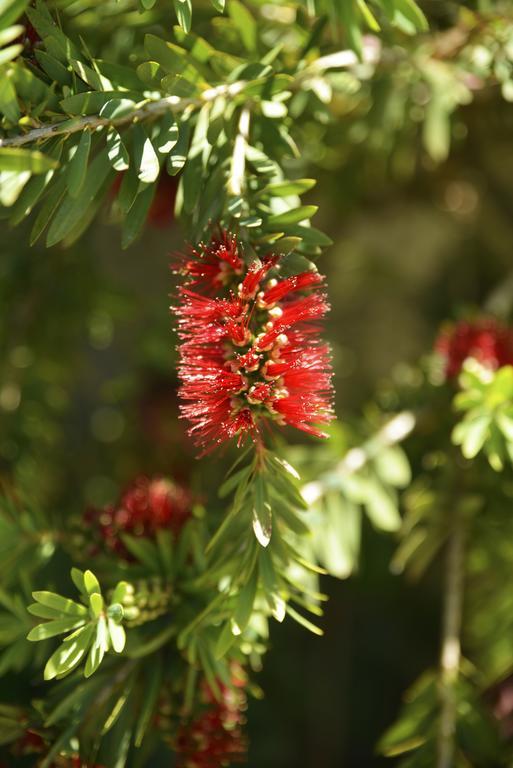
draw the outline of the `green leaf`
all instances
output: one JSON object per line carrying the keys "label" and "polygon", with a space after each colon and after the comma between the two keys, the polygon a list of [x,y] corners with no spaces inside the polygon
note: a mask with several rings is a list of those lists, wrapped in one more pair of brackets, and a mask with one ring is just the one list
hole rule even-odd
{"label": "green leaf", "polygon": [[321,636],[324,634],[323,630],[311,622],[289,605],[286,606],[286,611],[293,619],[304,627],[309,631],[316,635]]}
{"label": "green leaf", "polygon": [[394,16],[394,22],[404,31],[408,34],[413,34],[417,31],[428,31],[428,22],[423,12],[414,0],[394,0],[395,13]]}
{"label": "green leaf", "polygon": [[176,175],[181,171],[185,164],[188,156],[190,133],[190,121],[181,121],[179,128],[179,137],[177,142],[171,151],[168,157],[166,166],[168,174],[172,176]]}
{"label": "green leaf", "polygon": [[373,524],[379,529],[386,531],[395,531],[399,529],[401,524],[401,518],[398,510],[396,501],[392,496],[389,491],[374,480],[366,479],[365,484],[365,505],[367,514]]}
{"label": "green leaf", "polygon": [[461,448],[465,458],[472,459],[477,455],[483,446],[488,435],[491,420],[489,415],[482,415],[465,422],[465,428],[464,437]]}
{"label": "green leaf", "polygon": [[231,622],[229,621],[224,623],[223,627],[218,637],[215,648],[214,654],[216,659],[220,659],[224,657],[235,642],[236,638],[232,630]]}
{"label": "green leaf", "polygon": [[189,32],[191,27],[192,11],[192,4],[191,0],[174,0],[174,6],[178,21],[180,25],[184,30],[185,32]]}
{"label": "green leaf", "polygon": [[[44,174],[40,174],[30,179],[30,180],[24,188],[12,209],[10,219],[10,224],[16,225],[29,215],[54,176],[55,172],[53,169]],[[58,161],[62,153],[63,142],[59,140],[52,149],[49,150],[49,155]]]}
{"label": "green leaf", "polygon": [[39,625],[32,629],[27,636],[27,640],[32,641],[38,641],[43,640],[62,634],[66,633],[81,626],[86,622],[86,617],[80,618],[73,618],[53,620]]}
{"label": "green leaf", "polygon": [[356,0],[361,13],[366,23],[371,30],[375,32],[380,32],[380,26],[375,17],[372,13],[367,4],[364,0]]}
{"label": "green leaf", "polygon": [[61,612],[53,608],[48,607],[43,605],[39,603],[34,603],[27,606],[27,611],[31,614],[39,618],[48,619],[55,619],[61,617]]}
{"label": "green leaf", "polygon": [[[96,627],[96,634],[90,648],[84,671],[84,676],[87,678],[91,676],[98,668],[103,660],[105,654],[108,650],[108,639],[107,626],[105,617],[101,616],[98,621]],[[97,595],[93,595],[93,597],[100,597]]]}
{"label": "green leaf", "polygon": [[142,744],[145,736],[154,714],[161,689],[163,673],[161,656],[153,660],[151,665],[147,665],[145,681],[138,718],[134,733],[134,744],[138,749]]}
{"label": "green leaf", "polygon": [[0,0],[0,28],[6,28],[15,23],[23,14],[29,4],[30,0]]}
{"label": "green leaf", "polygon": [[86,176],[89,156],[91,145],[91,135],[89,131],[85,130],[82,134],[75,152],[68,166],[66,177],[67,188],[71,197],[76,198],[81,190],[83,186]]}
{"label": "green leaf", "polygon": [[187,214],[191,214],[197,207],[202,189],[204,185],[203,175],[202,171],[203,167],[201,155],[198,154],[194,157],[189,157],[187,164],[181,176],[178,194],[178,199],[181,197],[183,201],[183,209]]}
{"label": "green leaf", "polygon": [[144,185],[144,187],[137,195],[134,202],[130,208],[129,214],[124,219],[122,230],[122,248],[125,249],[135,241],[144,227],[156,190],[156,184]]}
{"label": "green leaf", "polygon": [[23,50],[22,46],[18,44],[14,44],[0,50],[0,66],[4,65],[16,58]]}
{"label": "green leaf", "polygon": [[49,680],[66,675],[74,669],[81,661],[89,647],[95,631],[95,624],[89,624],[78,630],[74,637],[63,642],[52,655],[47,662],[44,671],[44,679]]}
{"label": "green leaf", "polygon": [[83,605],[55,593],[47,591],[37,591],[32,593],[32,597],[39,603],[52,609],[59,612],[59,614],[64,614],[72,616],[82,616],[87,615],[87,608]]}
{"label": "green leaf", "polygon": [[122,625],[117,623],[109,617],[108,620],[108,628],[111,642],[113,650],[117,653],[121,653],[125,646],[126,640],[126,636],[125,631]]}
{"label": "green leaf", "polygon": [[317,181],[313,179],[297,179],[299,180],[290,181],[276,182],[266,185],[258,195],[261,196],[268,194],[274,197],[285,197],[295,195],[300,195],[308,191],[314,187]]}
{"label": "green leaf", "polygon": [[140,181],[150,184],[157,180],[160,172],[160,167],[159,160],[152,143],[145,130],[141,125],[136,125],[133,131],[134,153],[134,166]]}
{"label": "green leaf", "polygon": [[167,155],[176,145],[179,139],[179,127],[177,122],[173,115],[169,114],[162,122],[158,136],[154,141],[154,146],[159,153]]}
{"label": "green leaf", "polygon": [[86,596],[87,594],[84,579],[84,573],[76,567],[71,567],[71,577],[73,582],[77,589],[82,595]]}
{"label": "green leaf", "polygon": [[319,529],[314,531],[314,538],[320,540],[322,553],[319,559],[321,563],[328,571],[332,575],[338,578],[347,578],[353,571],[359,555],[361,531],[361,508],[345,499],[338,493],[330,492],[325,496],[325,515],[319,523]]}
{"label": "green leaf", "polygon": [[268,546],[271,539],[273,518],[271,507],[267,500],[264,479],[258,474],[253,483],[254,506],[253,509],[253,528],[255,536],[260,545],[264,548]]}
{"label": "green leaf", "polygon": [[403,488],[410,484],[411,478],[411,472],[409,464],[404,451],[398,446],[392,446],[381,452],[374,460],[377,472],[381,479],[386,483],[398,488]]}
{"label": "green leaf", "polygon": [[17,123],[21,115],[18,103],[16,91],[10,79],[4,73],[0,79],[0,113],[4,114],[10,122]]}
{"label": "green leaf", "polygon": [[72,80],[71,74],[65,66],[57,59],[49,54],[45,51],[36,49],[34,53],[37,60],[41,67],[52,80],[62,85],[68,86]]}
{"label": "green leaf", "polygon": [[7,171],[2,171],[0,174],[0,204],[6,207],[10,207],[17,201],[25,186],[29,181],[31,176],[30,171],[15,172]]}
{"label": "green leaf", "polygon": [[93,595],[95,593],[101,593],[101,589],[98,580],[94,574],[91,570],[86,570],[83,575],[84,581],[84,585],[86,592],[89,596]]}
{"label": "green leaf", "polygon": [[266,223],[267,228],[278,228],[292,224],[296,224],[302,221],[310,219],[318,210],[318,206],[312,205],[307,205],[292,209],[291,209],[282,213],[269,216]]}
{"label": "green leaf", "polygon": [[158,551],[159,551],[160,559],[168,576],[172,574],[173,564],[173,535],[171,531],[163,528],[157,530],[156,536]]}
{"label": "green leaf", "polygon": [[117,197],[117,202],[122,212],[126,215],[134,203],[140,188],[140,182],[132,164],[127,171],[123,173],[123,176]]}
{"label": "green leaf", "polygon": [[65,238],[83,218],[90,205],[100,199],[100,192],[108,176],[112,173],[106,148],[94,158],[89,167],[85,181],[77,197],[73,198],[68,195],[61,204],[50,226],[47,237],[47,247],[53,246]]}
{"label": "green leaf", "polygon": [[504,436],[509,442],[513,442],[513,415],[509,415],[503,412],[499,412],[496,417],[497,424],[500,430]]}
{"label": "green leaf", "polygon": [[287,229],[289,235],[298,236],[308,245],[316,247],[328,247],[334,243],[329,237],[319,230],[313,227],[300,225],[295,226]]}
{"label": "green leaf", "polygon": [[114,62],[95,58],[95,67],[109,80],[118,87],[134,92],[140,91],[141,87],[141,83],[139,78],[132,66],[127,66]]}
{"label": "green leaf", "polygon": [[169,73],[174,76],[181,75],[185,78],[194,82],[199,80],[199,73],[188,51],[172,43],[163,40],[151,34],[145,35],[145,47],[149,55],[156,61]]}
{"label": "green leaf", "polygon": [[129,166],[129,155],[127,150],[119,133],[114,127],[108,128],[106,143],[109,161],[114,169],[119,172],[126,170]]}
{"label": "green leaf", "polygon": [[247,582],[237,596],[236,601],[235,609],[233,617],[233,633],[240,634],[244,631],[248,624],[252,613],[256,595],[258,583],[258,567],[255,565]]}
{"label": "green leaf", "polygon": [[158,572],[159,568],[159,561],[157,548],[154,543],[149,540],[140,538],[126,534],[122,534],[121,537],[123,542],[129,551],[134,556],[153,573]]}
{"label": "green leaf", "polygon": [[228,14],[232,21],[245,47],[249,53],[255,53],[257,46],[257,26],[254,18],[247,8],[238,0],[229,0],[228,7]]}
{"label": "green leaf", "polygon": [[238,486],[246,481],[252,470],[252,466],[248,465],[234,473],[225,480],[218,490],[218,494],[220,498],[225,498]]}
{"label": "green leaf", "polygon": [[[60,105],[66,114],[83,116],[90,115],[99,115],[107,118],[113,119],[134,110],[136,106],[135,102],[141,99],[139,94],[132,94],[129,92],[122,92],[123,96],[121,99],[118,91],[89,91],[80,93],[65,98],[60,101]],[[108,109],[112,111],[112,114],[103,113],[103,108],[109,105]],[[116,115],[113,111],[116,106]]]}
{"label": "green leaf", "polygon": [[58,166],[58,162],[54,159],[37,150],[30,150],[18,148],[0,147],[0,171],[29,171],[35,174],[43,173]]}
{"label": "green leaf", "polygon": [[137,74],[139,78],[144,84],[159,89],[161,81],[165,75],[165,71],[158,62],[152,61],[141,63],[137,68]]}
{"label": "green leaf", "polygon": [[47,192],[42,205],[38,213],[30,235],[30,245],[33,246],[47,226],[54,212],[58,207],[66,191],[65,184],[65,180],[62,176]]}
{"label": "green leaf", "polygon": [[93,618],[98,618],[102,613],[104,608],[104,604],[103,597],[97,592],[93,592],[90,596],[90,607]]}

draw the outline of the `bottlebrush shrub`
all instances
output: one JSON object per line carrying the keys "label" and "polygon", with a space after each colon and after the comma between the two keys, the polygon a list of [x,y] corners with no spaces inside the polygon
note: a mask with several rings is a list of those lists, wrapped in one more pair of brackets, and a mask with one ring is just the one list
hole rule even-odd
{"label": "bottlebrush shrub", "polygon": [[[47,643],[60,633],[66,636],[47,662],[45,678],[57,680],[42,713],[31,713],[43,766],[66,765],[67,747],[52,754],[56,728],[72,730],[80,744],[80,765],[114,765],[122,730],[128,728],[131,735],[124,747],[127,760],[132,750],[142,747],[151,751],[160,741],[176,751],[183,766],[220,766],[245,752],[245,740],[241,729],[244,721],[247,653],[256,661],[265,648],[256,627],[244,636],[245,654],[238,645],[220,659],[214,657],[215,628],[204,628],[195,634],[190,627],[216,594],[204,557],[208,534],[202,509],[193,504],[191,492],[168,477],[139,477],[122,493],[118,502],[101,510],[87,510],[80,529],[96,543],[87,560],[97,568],[104,587],[90,570],[72,569],[72,579],[79,592],[78,601],[52,592],[33,592],[35,603],[28,609],[41,622],[31,629],[28,639]],[[11,755],[26,745],[25,731],[8,746]],[[192,633],[190,642],[177,647],[177,638],[185,629]],[[119,697],[125,702],[120,720],[111,717]],[[68,702],[67,696],[84,674],[86,678]],[[90,725],[108,734],[99,742]],[[76,538],[77,547],[83,547],[84,536]],[[105,691],[99,701],[96,695],[99,690]]]}
{"label": "bottlebrush shrub", "polygon": [[179,270],[187,279],[179,288],[177,308],[180,362],[182,414],[191,424],[189,434],[204,451],[234,437],[242,445],[247,435],[258,441],[264,428],[289,425],[318,437],[327,436],[320,427],[333,419],[330,356],[328,345],[319,340],[318,323],[329,309],[321,275],[313,270],[279,279],[280,261],[278,256],[248,259],[241,244],[235,235],[223,230],[208,243],[190,249]]}

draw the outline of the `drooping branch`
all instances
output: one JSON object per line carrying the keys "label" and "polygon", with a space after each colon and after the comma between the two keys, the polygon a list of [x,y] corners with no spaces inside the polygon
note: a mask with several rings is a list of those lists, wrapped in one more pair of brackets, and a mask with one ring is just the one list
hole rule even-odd
{"label": "drooping branch", "polygon": [[[110,118],[106,116],[93,115],[77,117],[73,117],[39,127],[20,135],[0,138],[0,148],[11,147],[18,147],[48,139],[58,135],[66,135],[105,126],[120,126],[161,116],[167,112],[181,113],[189,107],[199,108],[206,103],[210,103],[221,97],[233,98],[241,93],[248,84],[245,80],[232,83],[219,85],[207,89],[197,97],[187,97],[169,96],[153,101],[117,117]],[[305,80],[332,69],[344,69],[355,65],[359,61],[352,50],[342,50],[319,58],[297,73],[288,87],[293,90],[299,88]],[[245,107],[241,113],[239,128],[240,142],[245,141],[244,136],[249,129],[249,108]],[[376,63],[375,52],[364,49],[364,61],[368,63]],[[120,97],[124,96],[122,91]]]}

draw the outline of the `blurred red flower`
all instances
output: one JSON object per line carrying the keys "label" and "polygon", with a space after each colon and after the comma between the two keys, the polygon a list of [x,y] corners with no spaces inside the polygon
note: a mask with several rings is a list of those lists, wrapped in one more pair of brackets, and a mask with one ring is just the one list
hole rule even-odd
{"label": "blurred red flower", "polygon": [[435,343],[435,350],[443,359],[445,378],[450,379],[458,376],[466,359],[473,358],[486,367],[495,370],[506,365],[513,365],[513,329],[502,324],[494,318],[481,318],[473,322],[463,321],[448,325],[442,329]]}
{"label": "blurred red flower", "polygon": [[159,477],[151,478],[141,476],[123,493],[118,503],[100,509],[90,508],[83,514],[87,526],[98,532],[101,542],[110,550],[128,558],[128,553],[121,538],[123,532],[134,536],[153,537],[158,529],[167,529],[178,535],[191,514],[192,500],[189,491],[168,478]]}
{"label": "blurred red flower", "polygon": [[176,750],[178,757],[177,768],[219,768],[246,761],[247,746],[242,727],[244,720],[243,712],[246,706],[246,696],[244,692],[245,678],[234,674],[231,688],[217,680],[221,695],[217,700],[208,685],[204,682],[201,693],[201,703],[203,710],[196,718],[181,724],[176,741]]}

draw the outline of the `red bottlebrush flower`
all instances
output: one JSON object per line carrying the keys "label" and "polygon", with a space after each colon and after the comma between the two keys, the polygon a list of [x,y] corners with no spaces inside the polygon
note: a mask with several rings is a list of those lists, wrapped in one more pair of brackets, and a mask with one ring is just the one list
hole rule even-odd
{"label": "red bottlebrush flower", "polygon": [[457,377],[461,371],[464,361],[468,358],[473,358],[483,365],[495,370],[506,365],[513,365],[513,329],[503,325],[494,318],[483,318],[473,322],[461,321],[443,328],[435,343],[435,351],[442,357],[444,364],[444,374],[447,379]]}
{"label": "red bottlebrush flower", "polygon": [[321,289],[323,278],[313,270],[283,279],[267,279],[271,270],[279,275],[279,259],[274,256],[245,265],[236,237],[223,231],[220,236],[194,250],[183,261],[179,271],[190,279],[178,291],[179,302],[175,310],[178,320],[180,363],[178,372],[182,383],[179,392],[182,416],[191,422],[189,433],[204,452],[237,435],[240,445],[248,434],[257,439],[262,424],[289,425],[318,437],[326,436],[320,427],[333,419],[330,352],[327,345],[320,341],[318,324],[329,308],[326,295]]}
{"label": "red bottlebrush flower", "polygon": [[202,711],[196,718],[181,724],[176,740],[177,768],[219,768],[246,761],[247,747],[242,728],[244,721],[243,712],[246,706],[246,698],[243,688],[245,680],[234,676],[233,687],[229,688],[218,680],[221,696],[220,700],[216,699],[207,684],[203,685],[201,696]]}
{"label": "red bottlebrush flower", "polygon": [[121,538],[123,532],[134,536],[153,537],[158,529],[169,529],[177,536],[191,514],[191,497],[188,491],[167,478],[154,478],[140,477],[125,491],[117,505],[110,505],[102,509],[88,509],[83,518],[88,526],[97,528],[100,540],[111,550],[125,557],[129,556]]}

